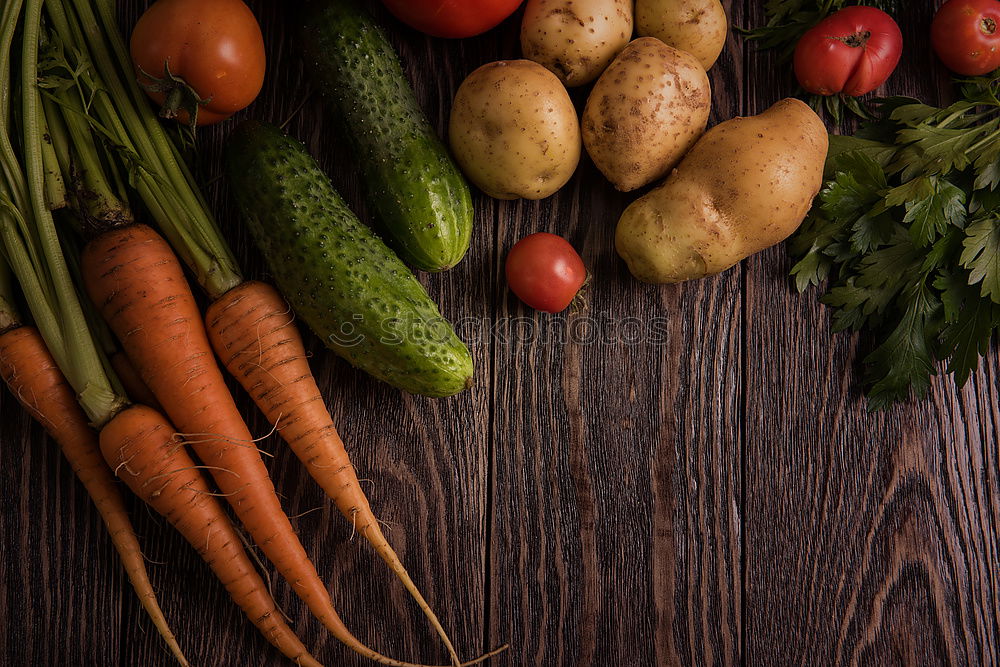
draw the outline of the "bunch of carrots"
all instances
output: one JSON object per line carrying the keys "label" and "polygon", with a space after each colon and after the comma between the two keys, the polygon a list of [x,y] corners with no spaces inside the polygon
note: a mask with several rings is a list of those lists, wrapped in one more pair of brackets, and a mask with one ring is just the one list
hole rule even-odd
{"label": "bunch of carrots", "polygon": [[[269,284],[244,280],[175,143],[168,136],[136,81],[109,0],[4,0],[0,15],[0,373],[11,391],[57,442],[101,513],[139,600],[180,665],[188,664],[159,607],[116,478],[168,520],[200,554],[267,640],[299,665],[320,665],[283,619],[223,503],[224,498],[240,525],[326,629],[352,650],[382,664],[408,665],[365,646],[349,632],[284,512],[257,447],[225,383],[217,358],[253,399],[322,488],[406,587],[446,646],[453,666],[480,662],[497,651],[462,664],[445,631],[381,531],[310,370],[303,344],[283,297]],[[210,306],[200,313],[183,267],[208,296]],[[27,303],[31,325],[14,304]]]}

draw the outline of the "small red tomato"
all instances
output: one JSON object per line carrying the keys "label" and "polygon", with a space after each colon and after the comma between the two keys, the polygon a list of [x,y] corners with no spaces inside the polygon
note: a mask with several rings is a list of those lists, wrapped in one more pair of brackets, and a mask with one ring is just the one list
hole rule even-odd
{"label": "small red tomato", "polygon": [[386,7],[400,20],[418,30],[436,37],[455,38],[464,38],[480,34],[493,28],[513,13],[523,0],[382,0]]}
{"label": "small red tomato", "polygon": [[849,96],[859,96],[875,90],[887,80],[898,64],[902,50],[902,34],[897,24],[888,14],[876,8],[864,6],[851,6],[832,14],[804,34],[797,45],[794,55],[794,70],[800,85],[808,92],[821,95],[843,94]]}
{"label": "small red tomato", "polygon": [[549,233],[535,233],[522,239],[514,245],[507,257],[505,269],[507,280],[511,290],[528,306],[544,312],[557,313],[568,307],[587,280],[587,270],[579,255],[565,239]]}
{"label": "small red tomato", "polygon": [[1000,3],[995,0],[948,0],[935,14],[931,27],[931,41],[937,56],[949,69],[961,75],[976,76],[988,73],[1000,66]]}
{"label": "small red tomato", "polygon": [[194,113],[197,125],[217,123],[249,105],[259,94],[264,80],[266,59],[262,33],[254,14],[242,0],[159,0],[148,8],[135,25],[130,39],[130,52],[139,80],[151,98],[162,105],[161,116],[189,124]]}

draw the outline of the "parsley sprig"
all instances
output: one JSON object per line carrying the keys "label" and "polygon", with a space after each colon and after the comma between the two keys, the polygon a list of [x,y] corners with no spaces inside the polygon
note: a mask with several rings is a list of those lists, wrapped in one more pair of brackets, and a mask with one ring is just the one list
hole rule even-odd
{"label": "parsley sprig", "polygon": [[947,107],[932,107],[912,98],[896,97],[877,101],[875,115],[853,136],[832,135],[824,185],[808,217],[789,247],[797,261],[792,270],[799,291],[827,282],[823,302],[833,308],[834,330],[870,331],[876,344],[863,360],[869,405],[873,410],[927,391],[937,361],[945,361],[959,386],[974,372],[1000,322],[1000,97],[1000,78],[984,77],[963,82],[960,99]]}

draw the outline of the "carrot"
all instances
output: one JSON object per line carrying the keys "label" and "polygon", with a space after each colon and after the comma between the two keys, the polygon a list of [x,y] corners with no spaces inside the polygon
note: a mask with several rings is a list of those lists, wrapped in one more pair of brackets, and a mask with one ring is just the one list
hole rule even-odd
{"label": "carrot", "polygon": [[97,433],[90,426],[71,388],[49,352],[37,330],[26,326],[18,326],[0,334],[0,375],[25,409],[41,424],[56,442],[98,509],[124,566],[128,577],[142,605],[178,662],[186,667],[188,663],[164,617],[149,579],[136,535],[113,477],[99,450]]}
{"label": "carrot", "polygon": [[86,244],[80,261],[86,290],[122,344],[140,376],[160,402],[169,418],[189,440],[251,537],[314,614],[334,636],[351,649],[377,662],[404,667],[415,664],[397,661],[368,648],[350,633],[332,605],[332,600],[281,507],[261,457],[216,364],[199,311],[176,257],[164,239],[146,225],[132,225],[104,232]]}
{"label": "carrot", "polygon": [[381,530],[310,369],[302,339],[287,303],[274,287],[258,281],[247,281],[228,292],[209,306],[205,317],[212,346],[227,369],[240,383],[342,513],[370,543],[412,596],[444,642],[453,661],[458,664],[458,656],[441,623],[420,592]]}
{"label": "carrot", "polygon": [[[114,489],[112,476],[99,452],[99,438],[91,432],[89,443],[68,429],[70,423],[91,424],[103,430],[129,403],[103,352],[98,348],[79,300],[46,197],[44,138],[56,141],[47,128],[38,88],[38,50],[43,0],[0,2],[0,240],[3,246],[0,258],[8,260],[20,284],[51,359],[46,366],[36,357],[9,360],[9,379],[17,383],[15,393],[29,409],[34,409],[61,443],[72,436],[81,438],[80,447],[95,456],[73,464],[85,482],[97,480],[94,472],[103,468],[109,485]],[[22,135],[15,140],[24,158],[15,150],[10,112],[11,56],[15,34],[20,32],[20,84],[21,112],[19,118]],[[53,382],[48,387],[40,383],[44,377],[39,369],[49,370],[56,364],[69,386],[60,398]],[[11,301],[0,269],[0,305],[9,306]],[[129,547],[117,519],[111,533]],[[58,401],[52,415],[43,401]],[[3,315],[4,325],[11,325],[9,313]],[[58,1],[46,3],[51,13]],[[127,553],[124,557],[127,564],[134,558]],[[38,379],[37,389],[27,381]],[[134,542],[129,549],[139,555]],[[57,157],[65,151],[52,149]]]}
{"label": "carrot", "polygon": [[155,397],[142,380],[126,355],[123,351],[118,350],[109,355],[109,362],[129,397],[133,402],[151,407],[158,410],[162,408]]}
{"label": "carrot", "polygon": [[230,595],[271,644],[300,665],[311,666],[319,665],[284,620],[266,586],[243,547],[239,536],[181,441],[176,438],[174,428],[161,414],[151,408],[136,405],[119,412],[100,432],[100,448],[107,462],[134,493],[167,519],[198,552],[223,583]]}
{"label": "carrot", "polygon": [[[52,176],[58,168],[51,163],[57,156],[55,147],[44,148],[51,138],[36,85],[41,1],[11,0],[0,5],[0,251],[0,374],[17,399],[55,440],[98,509],[143,608],[179,663],[189,665],[170,629],[156,599],[135,533],[112,475],[99,452],[97,435],[91,424],[100,425],[123,404],[115,383],[104,372],[103,361],[90,335],[60,247],[49,206],[65,200],[64,184]],[[13,305],[10,268],[16,276],[38,328],[22,326]],[[11,89],[21,101],[19,123],[12,123]],[[14,82],[12,63],[19,63],[22,86]],[[15,49],[16,33],[21,32],[20,49]]]}
{"label": "carrot", "polygon": [[[114,17],[113,3],[66,0],[47,0],[45,6],[51,22],[52,36],[61,42],[72,67],[86,67],[92,76],[66,94],[81,95],[87,111],[109,135],[110,142],[72,141],[73,149],[91,158],[106,142],[117,149],[105,152],[104,160],[89,159],[92,164],[119,164],[123,155],[132,156],[123,164],[129,171],[130,181],[154,221],[212,301],[244,282],[236,262],[176,146],[169,140],[134,78],[126,75],[132,69]],[[240,514],[244,496],[260,500],[262,519],[243,523],[257,542],[279,535],[288,548],[270,547],[264,551],[285,577],[291,576],[298,593],[325,624],[346,641],[348,636],[333,607],[313,568],[282,512],[258,455],[248,451],[249,434],[223,390],[209,351],[189,347],[190,310],[184,305],[186,323],[141,316],[145,313],[172,311],[174,304],[149,300],[145,289],[115,303],[129,309],[133,296],[148,301],[137,318],[130,313],[108,313],[109,317],[132,322],[115,330],[119,337],[142,338],[143,343],[125,343],[126,352],[142,379],[150,388],[173,421],[187,432],[212,434],[201,438],[198,451],[203,457],[230,460],[247,484],[239,485],[231,474],[228,481],[229,498]],[[210,398],[209,405],[185,405],[194,386],[212,388],[198,398]],[[65,126],[70,128],[79,99],[60,105]],[[159,328],[167,324],[175,331],[153,340],[142,327]],[[115,180],[98,176],[91,190],[112,191]],[[135,274],[128,287],[157,282],[154,277]],[[106,283],[101,289],[105,298],[113,296],[118,287]],[[218,471],[214,476],[225,493],[226,482]],[[161,355],[177,364],[172,367],[155,359]],[[450,642],[444,635],[454,664],[458,663]],[[163,377],[158,387],[151,373]],[[174,298],[155,288],[156,295]],[[99,272],[117,264],[115,259]]]}

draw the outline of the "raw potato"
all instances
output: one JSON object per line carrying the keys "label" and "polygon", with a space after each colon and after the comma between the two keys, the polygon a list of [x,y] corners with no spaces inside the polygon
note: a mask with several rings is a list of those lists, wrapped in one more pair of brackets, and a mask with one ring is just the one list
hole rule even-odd
{"label": "raw potato", "polygon": [[487,194],[497,199],[540,199],[551,195],[564,185],[574,173],[581,154],[581,137],[576,111],[565,88],[553,74],[540,65],[528,60],[490,62],[472,72],[459,87],[452,108],[449,127],[449,138],[453,153],[468,178]]}
{"label": "raw potato", "polygon": [[554,73],[566,86],[573,87],[591,82],[600,75],[615,56],[631,40],[633,29],[633,17],[632,0],[528,0],[522,21],[520,41],[524,57],[539,63]]}
{"label": "raw potato", "polygon": [[673,283],[720,273],[750,255],[784,240],[801,224],[821,186],[829,139],[823,123],[807,105],[796,99],[781,100],[759,116],[732,119],[711,129],[701,138],[662,185],[636,201],[624,211],[616,230],[616,247],[636,279],[652,283]]}
{"label": "raw potato", "polygon": [[595,84],[583,111],[582,128],[584,146],[598,168],[620,191],[634,190],[661,178],[673,168],[704,132],[710,114],[711,92],[707,74],[693,55],[669,46],[651,36],[632,41],[616,58]]}
{"label": "raw potato", "polygon": [[705,70],[709,70],[717,60],[725,44],[728,30],[728,19],[719,0],[635,0],[635,18],[638,35],[656,37],[668,45],[689,52],[699,60]]}

